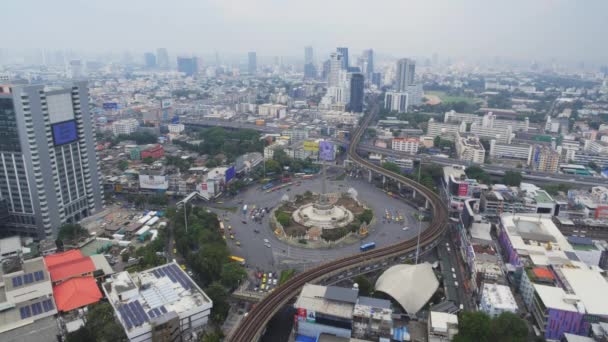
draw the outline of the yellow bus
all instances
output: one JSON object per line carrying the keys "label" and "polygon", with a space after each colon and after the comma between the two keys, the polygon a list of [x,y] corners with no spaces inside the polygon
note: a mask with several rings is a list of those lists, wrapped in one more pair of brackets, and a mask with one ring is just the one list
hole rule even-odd
{"label": "yellow bus", "polygon": [[240,263],[241,265],[245,265],[245,259],[240,257],[234,256],[230,256],[229,258],[233,261]]}

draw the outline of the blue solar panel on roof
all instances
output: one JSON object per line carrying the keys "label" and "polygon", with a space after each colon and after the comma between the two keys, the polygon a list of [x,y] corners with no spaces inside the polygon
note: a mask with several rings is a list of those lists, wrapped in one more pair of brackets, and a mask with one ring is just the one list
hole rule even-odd
{"label": "blue solar panel on roof", "polygon": [[149,318],[143,308],[141,304],[137,299],[135,302],[135,306],[137,311],[140,315],[144,321],[149,321]]}
{"label": "blue solar panel on roof", "polygon": [[53,303],[51,299],[48,299],[43,302],[44,311],[46,312],[50,311],[54,309],[54,307]]}
{"label": "blue solar panel on roof", "polygon": [[155,315],[156,316],[160,316],[162,314],[159,309],[155,308],[154,307],[153,311]]}
{"label": "blue solar panel on roof", "polygon": [[150,309],[152,310],[148,310],[148,313],[149,317],[154,318],[156,316],[154,312],[154,309]]}
{"label": "blue solar panel on roof", "polygon": [[17,276],[17,277],[12,278],[12,281],[13,287],[17,287],[21,285],[20,284],[21,276]]}
{"label": "blue solar panel on roof", "polygon": [[165,274],[165,273],[162,267],[158,269],[157,270],[158,273],[161,277],[166,275]]}
{"label": "blue solar panel on roof", "polygon": [[44,276],[43,271],[36,271],[34,274],[35,280],[38,281],[43,280],[44,278]]}
{"label": "blue solar panel on roof", "polygon": [[130,319],[134,326],[138,326],[141,324],[137,318],[133,313],[131,308],[131,304],[129,303],[124,306],[126,316]]}
{"label": "blue solar panel on roof", "polygon": [[160,278],[160,276],[157,270],[153,270],[152,272],[153,274],[156,278]]}
{"label": "blue solar panel on roof", "polygon": [[142,324],[143,324],[144,320],[141,316],[137,310],[136,305],[133,301],[129,305],[129,307],[133,316],[136,317],[137,323],[138,326]]}
{"label": "blue solar panel on roof", "polygon": [[121,315],[123,319],[123,320],[127,326],[127,329],[131,329],[133,326],[131,319],[129,317],[126,312],[125,307],[124,305],[123,305],[119,307],[118,310]]}
{"label": "blue solar panel on roof", "polygon": [[160,305],[160,310],[163,314],[166,313],[167,313],[167,311],[165,307],[163,306],[165,305],[161,306]]}

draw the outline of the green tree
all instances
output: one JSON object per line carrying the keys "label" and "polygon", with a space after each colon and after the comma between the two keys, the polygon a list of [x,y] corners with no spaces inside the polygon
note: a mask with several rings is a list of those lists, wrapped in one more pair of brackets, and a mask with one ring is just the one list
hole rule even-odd
{"label": "green tree", "polygon": [[482,312],[462,312],[459,317],[459,332],[453,340],[457,342],[467,342],[471,341],[482,342],[487,342],[491,340],[492,333],[491,320],[489,316]]}
{"label": "green tree", "polygon": [[205,291],[205,292],[210,298],[213,302],[213,307],[211,310],[211,320],[217,324],[221,324],[225,319],[229,311],[230,305],[229,307],[228,299],[229,295],[225,288],[221,284],[216,282],[211,284]]}
{"label": "green tree", "polygon": [[86,341],[113,342],[126,341],[127,339],[123,329],[114,318],[114,311],[111,305],[106,302],[99,302],[99,303],[88,306],[88,311],[85,318],[85,325],[75,332],[68,334],[67,341]]}
{"label": "green tree", "polygon": [[401,171],[398,165],[394,163],[390,162],[384,162],[383,164],[382,162],[382,167],[387,170],[398,174],[401,174]]}
{"label": "green tree", "polygon": [[361,223],[366,222],[364,223],[369,224],[373,218],[373,211],[370,209],[365,209],[362,213],[358,215],[358,219]]}
{"label": "green tree", "polygon": [[128,161],[124,160],[122,160],[118,162],[118,167],[121,171],[125,171],[129,166],[129,165]]}
{"label": "green tree", "polygon": [[201,342],[221,342],[224,336],[221,330],[214,330],[216,331],[208,332],[210,331],[205,331],[201,336],[199,340]]}
{"label": "green tree", "polygon": [[277,221],[284,227],[289,225],[291,218],[289,214],[285,212],[277,210],[275,214]]}
{"label": "green tree", "polygon": [[506,171],[504,176],[503,177],[503,182],[505,185],[512,186],[519,186],[522,180],[522,176],[521,172],[515,171]]}
{"label": "green tree", "polygon": [[154,158],[149,156],[147,157],[145,157],[142,161],[146,164],[150,165],[154,163]]}
{"label": "green tree", "polygon": [[374,289],[373,285],[367,277],[363,275],[359,275],[353,279],[356,284],[357,282],[359,290],[359,295],[364,296],[370,296],[372,293]]}
{"label": "green tree", "polygon": [[79,239],[79,238],[88,236],[88,231],[79,224],[65,224],[60,227],[58,235],[58,240],[65,241],[73,241]]}
{"label": "green tree", "polygon": [[468,177],[475,179],[482,183],[486,184],[490,184],[491,182],[490,177],[481,167],[477,166],[470,166],[465,169],[465,172]]}
{"label": "green tree", "polygon": [[597,172],[601,172],[601,168],[598,165],[598,164],[593,161],[591,161],[586,165],[590,168]]}
{"label": "green tree", "polygon": [[528,328],[526,322],[515,314],[508,312],[504,312],[492,320],[491,329],[494,337],[493,341],[502,342],[523,342],[527,340],[528,334]]}
{"label": "green tree", "polygon": [[235,262],[228,262],[223,265],[221,273],[221,281],[224,286],[230,289],[236,288],[242,280],[246,278],[247,274],[241,265]]}
{"label": "green tree", "polygon": [[265,160],[266,167],[266,171],[268,172],[272,172],[279,173],[282,171],[281,166],[281,164],[275,160],[267,160],[266,162]]}

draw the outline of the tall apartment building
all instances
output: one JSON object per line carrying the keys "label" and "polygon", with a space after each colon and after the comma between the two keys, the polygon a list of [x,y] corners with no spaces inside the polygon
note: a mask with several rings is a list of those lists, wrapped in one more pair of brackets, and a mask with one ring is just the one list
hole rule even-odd
{"label": "tall apartment building", "polygon": [[112,123],[112,130],[114,135],[117,136],[123,134],[128,135],[135,132],[139,126],[139,121],[138,123],[137,119],[132,118],[130,119],[125,119],[116,121]]}
{"label": "tall apartment building", "polygon": [[392,149],[398,151],[404,152],[412,154],[416,154],[418,151],[419,147],[419,143],[420,143],[418,138],[396,138],[392,139]]}
{"label": "tall apartment building", "polygon": [[169,64],[169,59],[168,52],[166,48],[158,48],[157,51],[156,55],[157,59],[157,64],[160,69],[165,69],[163,70],[169,69],[170,65]]}
{"label": "tall apartment building", "polygon": [[336,87],[340,86],[340,82],[342,70],[342,65],[343,55],[337,52],[330,54],[329,66],[328,83],[328,87]]}
{"label": "tall apartment building", "polygon": [[181,72],[186,74],[186,76],[192,76],[198,73],[198,59],[195,57],[177,57],[177,66],[178,72]]}
{"label": "tall apartment building", "polygon": [[396,77],[396,87],[397,91],[402,92],[408,92],[408,86],[414,84],[415,66],[415,61],[407,58],[397,60]]}
{"label": "tall apartment building", "polygon": [[89,107],[89,96],[86,82],[77,82],[61,87],[53,88],[40,85],[0,86],[0,198],[7,201],[9,213],[8,220],[3,222],[2,234],[18,234],[33,237],[37,239],[54,238],[62,224],[76,222],[102,209],[102,193],[95,149],[95,140]]}
{"label": "tall apartment building", "polygon": [[251,76],[252,75],[256,74],[257,70],[257,56],[256,52],[249,52],[248,55],[248,72]]}
{"label": "tall apartment building", "polygon": [[364,88],[364,77],[362,73],[349,73],[348,76],[349,93],[348,111],[359,113],[363,112]]}
{"label": "tall apartment building", "polygon": [[545,172],[554,173],[558,172],[559,168],[560,154],[549,146],[540,145],[536,145],[533,149],[531,165],[533,170]]}
{"label": "tall apartment building", "polygon": [[399,113],[405,113],[408,111],[409,101],[409,97],[408,93],[402,92],[385,92],[385,109],[391,111],[395,111]]}
{"label": "tall apartment building", "polygon": [[458,159],[465,161],[470,161],[476,163],[483,164],[485,157],[485,150],[483,146],[480,142],[478,137],[471,135],[464,135],[462,136],[457,132],[455,144]]}
{"label": "tall apartment building", "polygon": [[349,52],[347,47],[339,47],[336,49],[337,53],[342,54],[341,65],[342,70],[348,71],[349,65]]}
{"label": "tall apartment building", "polygon": [[506,128],[486,127],[482,125],[478,125],[477,123],[472,123],[470,129],[470,133],[474,134],[481,138],[484,138],[490,140],[494,139],[501,143],[510,144],[512,140],[513,136],[512,130],[511,126],[507,126]]}

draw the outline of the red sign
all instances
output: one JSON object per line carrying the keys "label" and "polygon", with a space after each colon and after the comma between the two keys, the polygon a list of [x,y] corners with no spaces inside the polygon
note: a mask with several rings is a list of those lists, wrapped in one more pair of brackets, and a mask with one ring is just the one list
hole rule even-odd
{"label": "red sign", "polygon": [[594,216],[595,219],[603,218],[607,218],[608,216],[608,206],[598,206],[595,211]]}
{"label": "red sign", "polygon": [[303,321],[307,320],[306,319],[307,314],[307,310],[303,308],[298,308],[297,311],[298,320]]}
{"label": "red sign", "polygon": [[470,186],[466,183],[460,183],[458,189],[458,195],[459,197],[463,197],[467,196],[468,192],[468,186]]}

